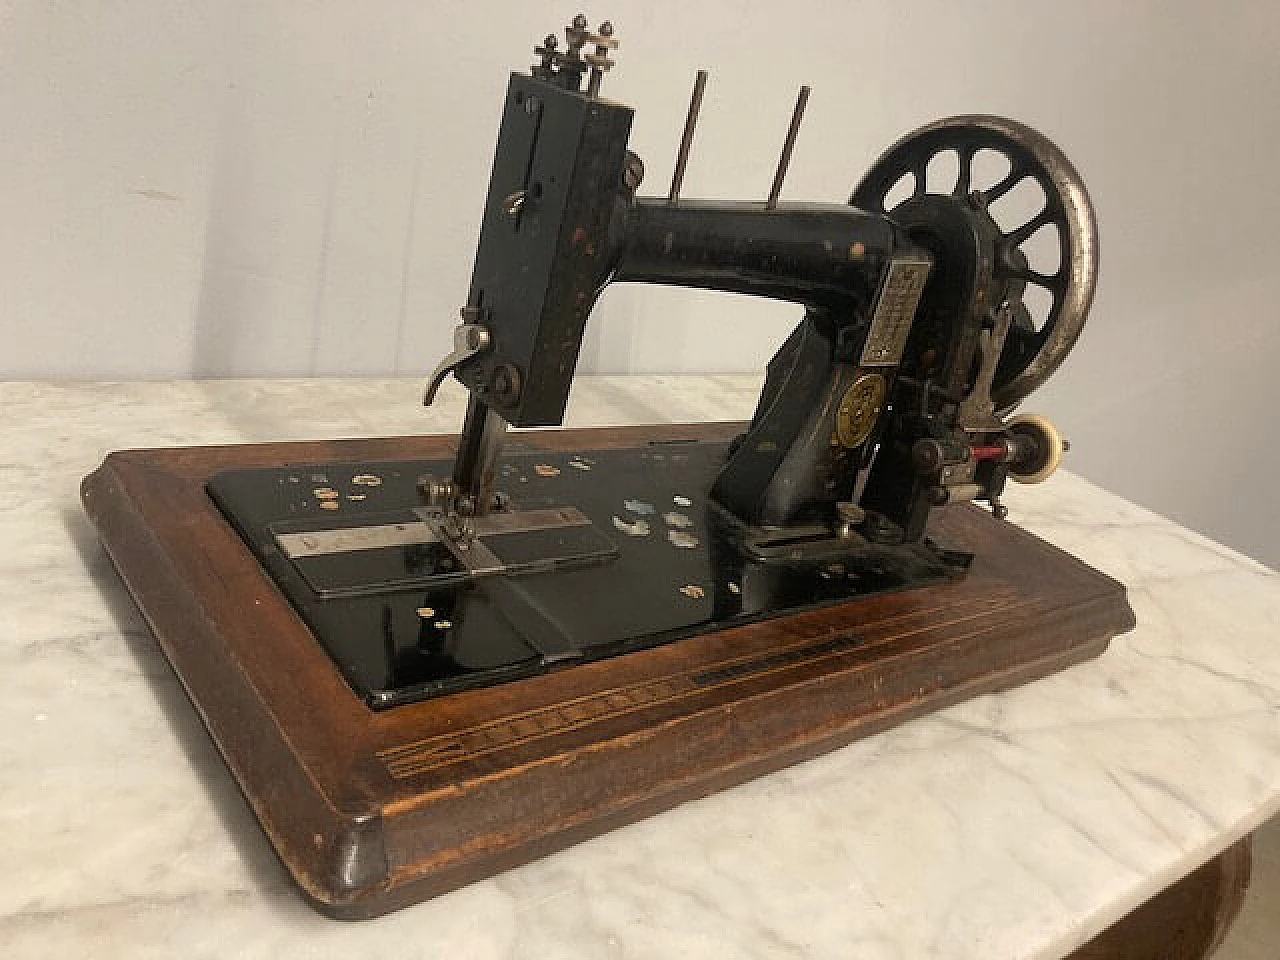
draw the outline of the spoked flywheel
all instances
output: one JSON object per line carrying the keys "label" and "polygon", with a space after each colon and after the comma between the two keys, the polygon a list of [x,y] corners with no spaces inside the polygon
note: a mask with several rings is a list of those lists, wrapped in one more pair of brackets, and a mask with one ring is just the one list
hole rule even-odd
{"label": "spoked flywheel", "polygon": [[1097,226],[1089,197],[1078,173],[1059,149],[1045,137],[1021,123],[993,116],[973,115],[940,120],[916,130],[889,148],[858,185],[850,202],[861,209],[891,215],[898,205],[926,195],[944,194],[988,212],[999,233],[994,273],[1018,291],[1024,307],[1016,311],[992,383],[991,396],[997,410],[1009,410],[1045,381],[1065,359],[1081,332],[1094,296],[1098,264]]}

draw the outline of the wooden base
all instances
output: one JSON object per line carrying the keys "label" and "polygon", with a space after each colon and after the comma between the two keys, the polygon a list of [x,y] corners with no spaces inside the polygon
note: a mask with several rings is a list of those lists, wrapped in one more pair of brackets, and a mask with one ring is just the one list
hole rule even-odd
{"label": "wooden base", "polygon": [[[109,553],[281,858],[317,909],[338,918],[368,918],[444,892],[673,806],[810,757],[942,706],[1035,679],[1102,652],[1110,638],[1135,624],[1121,585],[1023,531],[968,505],[941,511],[934,531],[978,556],[969,574],[960,580],[753,624],[505,684],[374,713],[355,697],[320,646],[204,492],[205,481],[222,468],[452,456],[454,437],[408,438],[116,452],[83,483],[83,501]],[[533,449],[568,450],[631,446],[653,439],[722,439],[741,430],[735,423],[526,433],[515,441]]]}

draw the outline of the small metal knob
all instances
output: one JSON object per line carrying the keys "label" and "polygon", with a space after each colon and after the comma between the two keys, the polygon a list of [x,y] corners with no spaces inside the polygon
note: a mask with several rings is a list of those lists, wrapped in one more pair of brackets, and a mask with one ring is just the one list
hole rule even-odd
{"label": "small metal knob", "polygon": [[527,191],[522,189],[509,194],[503,201],[503,209],[506,214],[513,217],[518,215],[527,201],[528,195]]}

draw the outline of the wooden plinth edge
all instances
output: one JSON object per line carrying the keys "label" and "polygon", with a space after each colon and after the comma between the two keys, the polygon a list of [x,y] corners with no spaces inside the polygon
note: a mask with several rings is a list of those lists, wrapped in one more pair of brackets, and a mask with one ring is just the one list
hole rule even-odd
{"label": "wooden plinth edge", "polygon": [[1252,835],[1248,835],[1182,879],[1146,902],[1069,956],[1066,960],[1205,960],[1219,948],[1242,909],[1252,873]]}
{"label": "wooden plinth edge", "polygon": [[[84,481],[82,497],[100,537],[283,862],[318,910],[339,918],[367,918],[436,895],[673,806],[819,754],[942,706],[1035,679],[1103,652],[1110,638],[1135,625],[1121,585],[1025,532],[968,506],[941,511],[935,531],[978,555],[970,574],[961,580],[745,626],[517,682],[374,713],[352,695],[330,660],[204,492],[206,478],[227,467],[451,457],[453,437],[417,437],[117,452]],[[529,449],[568,451],[639,445],[650,440],[727,439],[742,429],[737,423],[527,433],[514,440]]]}

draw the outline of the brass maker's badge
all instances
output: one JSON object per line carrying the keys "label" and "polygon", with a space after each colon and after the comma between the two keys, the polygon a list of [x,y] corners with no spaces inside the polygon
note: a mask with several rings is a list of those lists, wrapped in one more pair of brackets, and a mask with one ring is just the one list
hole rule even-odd
{"label": "brass maker's badge", "polygon": [[842,448],[851,449],[863,443],[871,433],[884,402],[886,391],[886,382],[883,376],[875,373],[866,373],[856,379],[845,392],[838,409],[836,420],[836,437]]}

